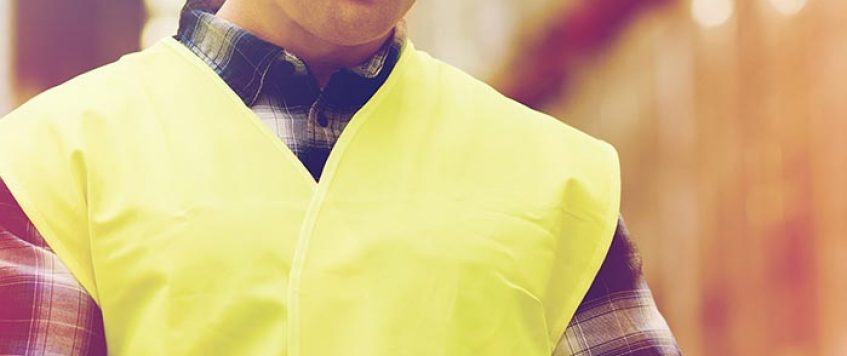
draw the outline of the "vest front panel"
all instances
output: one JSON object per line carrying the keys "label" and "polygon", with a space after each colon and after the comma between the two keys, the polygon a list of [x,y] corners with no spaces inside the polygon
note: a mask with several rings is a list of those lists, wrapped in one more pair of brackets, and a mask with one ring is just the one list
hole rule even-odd
{"label": "vest front panel", "polygon": [[[612,148],[562,123],[510,101],[474,79],[407,46],[384,86],[348,124],[328,160],[319,185],[293,155],[199,58],[170,38],[152,47],[51,91],[0,123],[0,173],[49,244],[102,307],[110,353],[118,355],[170,354],[175,355],[549,355],[601,264],[616,224],[619,186],[616,156]],[[16,139],[17,132],[25,132],[27,140]]]}

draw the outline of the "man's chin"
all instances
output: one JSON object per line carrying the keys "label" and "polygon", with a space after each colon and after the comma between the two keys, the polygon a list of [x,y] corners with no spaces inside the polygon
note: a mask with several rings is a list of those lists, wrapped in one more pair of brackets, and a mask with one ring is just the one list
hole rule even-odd
{"label": "man's chin", "polygon": [[393,0],[314,0],[312,4],[293,8],[289,13],[290,17],[304,29],[321,40],[340,46],[356,46],[369,43],[384,38],[402,18],[404,13]]}
{"label": "man's chin", "polygon": [[393,29],[393,25],[390,25],[386,28],[382,26],[373,29],[353,23],[349,24],[341,24],[337,23],[330,28],[325,28],[319,33],[314,34],[324,40],[335,45],[348,47],[357,46],[383,40]]}

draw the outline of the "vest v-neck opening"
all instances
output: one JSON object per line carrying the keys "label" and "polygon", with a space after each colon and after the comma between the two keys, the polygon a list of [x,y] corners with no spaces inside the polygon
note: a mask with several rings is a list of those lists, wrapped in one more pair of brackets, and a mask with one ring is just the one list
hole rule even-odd
{"label": "vest v-neck opening", "polygon": [[320,180],[315,178],[300,158],[278,137],[266,126],[251,108],[246,105],[218,74],[180,42],[171,37],[166,37],[162,41],[165,45],[173,50],[204,74],[238,109],[241,115],[235,119],[248,121],[266,137],[277,150],[281,151],[286,160],[303,180],[306,185],[314,192],[321,190],[326,190],[334,175],[340,159],[358,130],[380,105],[380,104],[390,92],[404,69],[409,56],[408,52],[413,51],[413,45],[407,40],[402,46],[399,57],[394,67],[384,82],[367,102],[353,115],[344,128],[330,151],[321,173]]}
{"label": "vest v-neck opening", "polygon": [[[504,97],[485,84],[421,52],[407,49],[387,86],[360,112],[333,156],[321,183],[306,185],[281,146],[282,142],[258,134],[269,127],[244,120],[256,120],[206,64],[187,49],[164,42],[85,75],[38,97],[0,121],[0,170],[16,198],[58,256],[94,291],[102,309],[111,352],[117,355],[214,353],[235,354],[388,356],[405,349],[414,354],[505,355],[518,348],[528,355],[549,356],[602,263],[617,224],[620,198],[620,171],[614,147]],[[208,273],[210,264],[226,273]],[[476,132],[472,141],[462,133]],[[533,137],[527,143],[514,137]]]}
{"label": "vest v-neck opening", "polygon": [[300,355],[300,289],[302,276],[310,241],[328,191],[337,174],[336,170],[343,155],[364,122],[373,116],[377,116],[377,111],[403,75],[411,56],[415,55],[413,45],[407,39],[401,49],[399,57],[391,73],[376,92],[351,118],[330,151],[319,180],[315,180],[306,166],[289,147],[270,130],[261,120],[211,68],[181,43],[169,37],[164,40],[164,44],[180,55],[204,74],[240,112],[239,117],[233,118],[233,124],[238,124],[237,120],[245,120],[258,129],[285,158],[311,191],[311,196],[299,231],[297,235],[289,275],[289,282],[286,290],[289,314],[287,331],[288,355]]}

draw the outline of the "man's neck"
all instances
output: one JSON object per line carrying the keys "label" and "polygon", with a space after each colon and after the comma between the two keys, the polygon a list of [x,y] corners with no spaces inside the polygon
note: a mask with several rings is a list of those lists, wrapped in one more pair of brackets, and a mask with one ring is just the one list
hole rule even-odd
{"label": "man's neck", "polygon": [[[327,83],[332,74],[341,69],[355,66],[365,61],[376,53],[393,33],[392,31],[373,41],[353,46],[342,46],[324,40],[313,35],[288,17],[274,5],[264,1],[247,2],[230,0],[225,2],[216,15],[246,30],[257,37],[281,47],[294,54],[308,65],[310,71],[322,87]],[[271,7],[267,9],[262,7]]]}

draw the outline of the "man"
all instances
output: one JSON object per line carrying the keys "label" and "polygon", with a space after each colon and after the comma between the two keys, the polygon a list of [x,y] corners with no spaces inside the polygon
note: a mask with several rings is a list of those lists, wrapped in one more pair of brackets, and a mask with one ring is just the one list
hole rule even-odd
{"label": "man", "polygon": [[676,354],[680,353],[641,276],[639,262],[618,215],[617,163],[613,149],[557,121],[515,104],[458,71],[415,50],[405,36],[401,21],[413,0],[229,0],[222,4],[190,0],[182,13],[179,35],[45,92],[0,121],[0,299],[0,354],[109,354],[468,355],[563,355]]}

